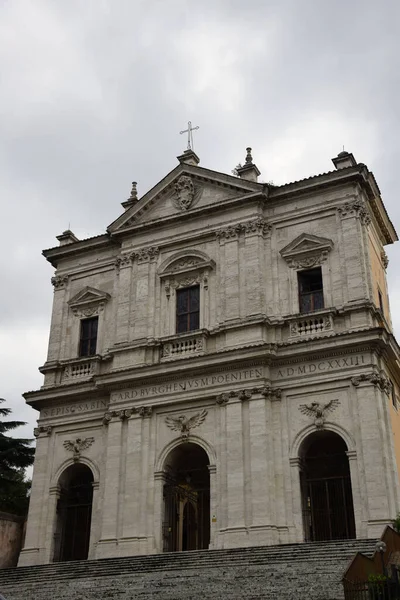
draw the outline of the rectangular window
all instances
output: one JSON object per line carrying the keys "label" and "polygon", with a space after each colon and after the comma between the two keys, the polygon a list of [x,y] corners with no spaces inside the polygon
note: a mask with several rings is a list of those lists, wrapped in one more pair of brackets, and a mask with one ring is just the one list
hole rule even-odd
{"label": "rectangular window", "polygon": [[382,313],[383,314],[384,314],[383,301],[382,294],[380,290],[378,289],[379,306]]}
{"label": "rectangular window", "polygon": [[298,272],[299,299],[300,313],[309,313],[324,308],[323,288],[321,267],[317,268]]}
{"label": "rectangular window", "polygon": [[176,333],[182,333],[199,329],[199,319],[200,299],[199,301],[200,289],[198,285],[191,287],[177,290]]}
{"label": "rectangular window", "polygon": [[79,356],[91,356],[96,354],[97,335],[98,329],[98,317],[89,318],[81,320],[80,342],[79,351]]}
{"label": "rectangular window", "polygon": [[398,408],[397,399],[395,391],[395,387],[392,381],[391,382],[391,397],[393,406],[396,410]]}

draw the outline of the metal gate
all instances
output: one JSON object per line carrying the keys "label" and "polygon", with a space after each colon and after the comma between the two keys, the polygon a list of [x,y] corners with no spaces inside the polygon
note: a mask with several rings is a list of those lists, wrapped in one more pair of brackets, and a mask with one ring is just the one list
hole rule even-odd
{"label": "metal gate", "polygon": [[305,498],[304,514],[305,532],[306,541],[318,541],[355,538],[355,529],[353,503],[350,477],[334,477],[320,479],[306,480],[304,488]]}
{"label": "metal gate", "polygon": [[163,545],[163,551],[168,552],[201,549],[205,549],[209,547],[210,525],[209,500],[210,501],[209,489],[203,489],[199,490],[180,484],[170,482],[165,484],[163,492],[164,500]]}
{"label": "metal gate", "polygon": [[72,486],[67,490],[62,492],[57,508],[58,518],[60,522],[60,539],[57,554],[54,558],[55,561],[84,560],[88,557],[92,508],[92,499],[93,493],[92,482]]}

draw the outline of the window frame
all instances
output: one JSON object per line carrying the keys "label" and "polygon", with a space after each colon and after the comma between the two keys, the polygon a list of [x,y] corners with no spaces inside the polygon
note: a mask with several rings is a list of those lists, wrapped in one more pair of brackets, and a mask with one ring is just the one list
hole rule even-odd
{"label": "window frame", "polygon": [[[198,284],[176,289],[175,319],[175,331],[176,335],[184,334],[199,331],[200,327],[201,294],[200,288],[200,284]],[[187,295],[186,302],[186,310],[180,312],[180,298],[185,295]],[[197,306],[196,310],[191,308],[193,292],[197,291],[197,296],[196,300]],[[186,329],[180,329],[180,322],[182,322],[182,317],[186,322]],[[192,322],[193,316],[197,324],[197,327],[192,327]]]}
{"label": "window frame", "polygon": [[[84,318],[80,320],[79,343],[78,350],[78,354],[79,358],[90,357],[95,356],[97,352],[98,341],[99,323],[99,316],[91,316],[93,317]],[[84,336],[84,329],[87,324],[89,324],[88,335]],[[90,325],[96,323],[94,335]],[[94,341],[94,348],[91,347]]]}
{"label": "window frame", "polygon": [[[324,290],[322,268],[321,266],[317,266],[310,269],[306,269],[297,271],[298,295],[299,314],[310,314],[325,308]],[[302,280],[307,274],[319,271],[321,285],[319,289],[312,290],[305,292],[302,291]],[[311,310],[303,310],[305,296],[310,298]],[[316,302],[317,297],[320,299]],[[316,307],[316,304],[320,304],[320,305]]]}

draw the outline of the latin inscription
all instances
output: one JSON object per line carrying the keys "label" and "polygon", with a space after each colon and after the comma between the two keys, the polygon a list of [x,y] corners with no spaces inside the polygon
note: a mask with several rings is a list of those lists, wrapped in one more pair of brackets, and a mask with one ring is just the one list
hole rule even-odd
{"label": "latin inscription", "polygon": [[285,378],[294,376],[298,376],[331,371],[348,367],[360,366],[364,364],[364,355],[359,356],[343,357],[336,359],[325,360],[314,363],[308,363],[301,365],[283,367],[276,371],[275,376],[277,378]]}
{"label": "latin inscription", "polygon": [[41,417],[54,417],[72,414],[77,414],[91,411],[101,409],[108,409],[108,402],[105,400],[95,400],[97,401],[84,402],[68,405],[55,407],[50,409],[44,409],[41,414]]}
{"label": "latin inscription", "polygon": [[222,384],[230,384],[236,382],[242,382],[250,380],[258,379],[263,377],[263,370],[258,368],[222,374],[211,375],[199,378],[187,379],[179,381],[152,386],[137,388],[111,394],[111,402],[117,402],[127,400],[167,395],[167,394],[201,389]]}

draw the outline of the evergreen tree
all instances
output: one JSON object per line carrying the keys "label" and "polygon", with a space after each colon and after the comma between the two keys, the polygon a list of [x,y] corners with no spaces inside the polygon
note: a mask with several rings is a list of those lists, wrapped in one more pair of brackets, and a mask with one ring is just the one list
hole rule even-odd
{"label": "evergreen tree", "polygon": [[[5,408],[0,406],[0,511],[10,512],[15,514],[24,515],[27,511],[29,500],[29,496],[30,482],[25,481],[25,469],[29,466],[33,464],[35,450],[30,445],[33,440],[12,437],[6,434],[20,426],[25,425],[25,423],[20,421],[6,421],[2,419],[11,413],[11,408]],[[0,404],[6,401],[0,397]]]}

